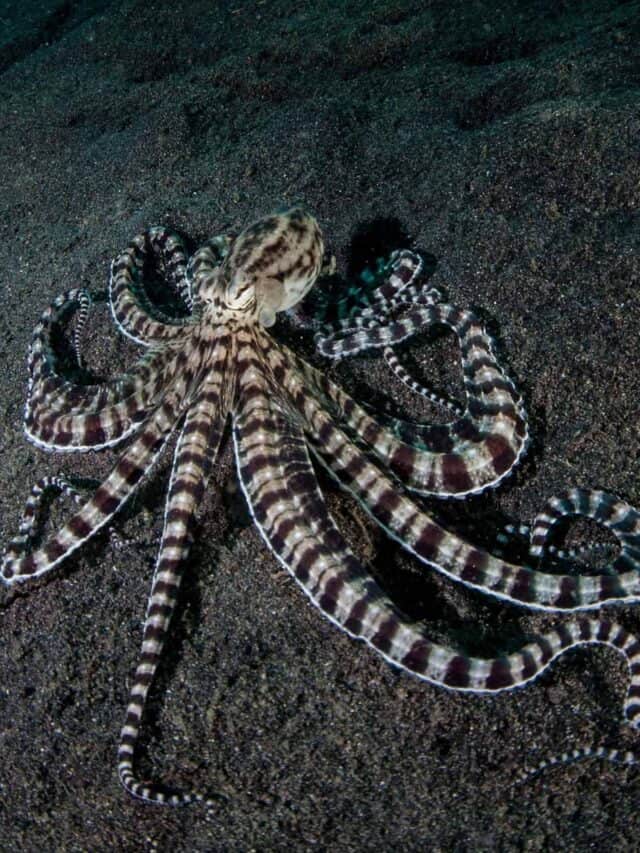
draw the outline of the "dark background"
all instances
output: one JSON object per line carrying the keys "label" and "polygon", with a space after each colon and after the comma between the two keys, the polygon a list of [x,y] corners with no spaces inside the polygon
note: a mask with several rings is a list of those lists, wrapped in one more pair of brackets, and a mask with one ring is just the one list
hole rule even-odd
{"label": "dark background", "polygon": [[[530,412],[535,442],[528,460],[497,494],[452,507],[458,521],[530,520],[549,496],[570,485],[607,487],[640,506],[638,345],[640,258],[640,5],[636,2],[409,2],[156,2],[0,4],[0,364],[0,542],[13,536],[30,485],[46,473],[101,474],[115,458],[47,456],[25,442],[21,425],[29,334],[52,297],[72,286],[105,287],[110,259],[144,226],[167,223],[195,240],[244,225],[282,203],[300,202],[317,215],[341,270],[354,263],[353,236],[382,218],[438,260],[433,280],[459,305],[479,308],[497,337]],[[122,543],[101,535],[46,582],[4,596],[0,605],[0,847],[4,850],[433,850],[636,850],[639,829],[637,771],[595,763],[560,768],[513,790],[508,787],[525,761],[596,740],[632,744],[638,739],[619,725],[627,672],[613,652],[597,649],[572,652],[528,688],[491,699],[447,693],[402,674],[323,620],[267,551],[238,499],[228,448],[217,468],[190,561],[181,607],[145,727],[141,769],[157,778],[224,794],[217,811],[155,809],[135,803],[118,786],[114,757],[160,532],[168,458],[117,526]],[[438,636],[488,655],[555,621],[491,601],[444,582],[382,540],[350,501],[331,491],[330,502],[354,544],[396,599]],[[399,390],[378,358],[331,368],[340,381],[361,393],[388,385],[402,409],[416,414],[415,399]],[[135,352],[113,334],[106,313],[95,314],[89,355],[98,370],[118,371]],[[446,341],[412,348],[415,365],[427,375],[454,356]],[[619,619],[640,631],[634,608],[619,608]],[[299,334],[283,329],[289,344],[305,346]],[[54,506],[54,522],[69,510]]]}

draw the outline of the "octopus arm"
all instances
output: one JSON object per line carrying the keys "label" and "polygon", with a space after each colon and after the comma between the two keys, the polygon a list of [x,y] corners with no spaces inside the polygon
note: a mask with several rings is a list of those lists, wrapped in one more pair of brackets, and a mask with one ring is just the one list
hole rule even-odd
{"label": "octopus arm", "polygon": [[[328,511],[308,454],[304,433],[266,391],[262,397],[253,396],[249,406],[241,407],[234,418],[234,441],[238,474],[255,522],[268,546],[324,615],[350,635],[363,640],[394,665],[438,686],[469,692],[498,692],[524,685],[545,670],[556,657],[573,647],[589,643],[604,643],[624,655],[633,673],[625,707],[629,721],[638,722],[640,711],[632,700],[640,685],[640,675],[631,664],[640,658],[640,644],[620,626],[605,620],[586,618],[575,619],[532,639],[517,652],[488,659],[471,656],[431,641],[421,625],[407,621],[352,553]],[[256,432],[270,438],[256,440]]]}
{"label": "octopus arm", "polygon": [[[512,564],[473,545],[442,527],[405,493],[397,479],[382,470],[336,425],[330,413],[306,390],[300,376],[290,370],[287,376],[286,390],[291,404],[303,419],[305,433],[310,444],[326,467],[390,536],[425,563],[451,578],[496,597],[535,609],[555,610],[574,610],[599,607],[603,601],[634,601],[640,599],[640,555],[636,546],[640,529],[640,514],[632,507],[603,493],[605,500],[595,501],[590,517],[613,530],[622,546],[622,553],[610,570],[598,575],[552,574],[523,565]],[[585,507],[577,500],[574,514],[586,515]],[[536,536],[541,535],[541,525],[536,523]]]}
{"label": "octopus arm", "polygon": [[465,380],[470,401],[466,412],[450,424],[428,426],[387,418],[383,424],[320,371],[299,359],[294,359],[299,372],[316,393],[320,394],[335,418],[340,420],[353,437],[365,442],[378,459],[411,490],[424,495],[462,498],[496,486],[509,475],[524,453],[529,441],[526,419],[515,388],[505,376],[490,352],[486,350],[487,356],[473,361],[477,368],[469,369]]}
{"label": "octopus arm", "polygon": [[61,413],[68,415],[83,413],[95,414],[106,407],[113,406],[133,396],[149,400],[157,393],[158,387],[175,367],[176,353],[170,348],[158,348],[149,350],[126,372],[114,379],[98,383],[81,383],[70,380],[65,372],[53,341],[54,336],[61,334],[68,313],[80,310],[79,327],[84,325],[89,297],[85,290],[71,290],[61,295],[44,311],[33,333],[28,362],[29,381],[25,417],[31,421]]}
{"label": "octopus arm", "polygon": [[181,805],[205,799],[195,792],[178,792],[158,783],[143,781],[135,774],[134,755],[148,690],[156,672],[166,640],[191,542],[192,523],[203,499],[209,474],[220,447],[226,415],[221,390],[225,373],[219,371],[203,382],[187,411],[174,454],[173,465],[165,508],[164,525],[144,623],[141,653],[132,684],[118,751],[118,770],[121,783],[128,792],[139,799],[160,804]]}
{"label": "octopus arm", "polygon": [[109,522],[139,485],[144,476],[148,474],[158,456],[167,443],[179,414],[178,407],[166,401],[150,415],[141,432],[114,467],[109,475],[92,496],[69,520],[38,549],[29,552],[24,541],[21,537],[10,543],[3,557],[0,572],[0,578],[7,584],[26,581],[50,571]]}
{"label": "octopus arm", "polygon": [[[112,264],[109,288],[109,303],[114,322],[121,333],[142,346],[151,346],[159,342],[180,341],[189,333],[189,328],[194,322],[191,288],[187,273],[188,268],[186,250],[179,235],[162,228],[151,228],[135,237],[129,247],[116,258]],[[186,312],[185,316],[169,315],[153,304],[142,285],[145,265],[148,260],[161,270]]]}

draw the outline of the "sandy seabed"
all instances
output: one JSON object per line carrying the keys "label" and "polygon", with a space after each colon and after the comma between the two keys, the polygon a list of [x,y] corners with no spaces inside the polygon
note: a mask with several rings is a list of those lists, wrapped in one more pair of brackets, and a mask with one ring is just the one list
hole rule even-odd
{"label": "sandy seabed", "polygon": [[[0,4],[4,28],[0,82],[0,290],[5,307],[0,320],[0,543],[12,537],[30,485],[46,473],[106,473],[115,456],[50,456],[25,443],[21,424],[29,335],[46,303],[70,286],[105,287],[109,261],[141,228],[167,224],[200,241],[212,234],[236,229],[283,203],[300,202],[318,217],[341,270],[358,267],[365,233],[375,257],[375,234],[399,234],[438,260],[433,279],[459,305],[477,307],[490,324],[530,413],[534,442],[527,460],[501,490],[453,509],[480,526],[501,517],[529,522],[548,497],[571,485],[606,487],[639,506],[640,54],[640,5],[636,2],[323,2],[84,2]],[[638,739],[618,725],[627,675],[613,652],[594,649],[569,654],[529,688],[490,699],[449,693],[399,673],[323,619],[267,551],[237,497],[228,449],[220,461],[198,529],[178,616],[145,727],[141,768],[154,777],[222,794],[216,811],[156,809],[132,802],[117,785],[115,752],[160,532],[167,458],[117,527],[123,543],[99,536],[50,579],[0,601],[0,848],[4,851],[178,851],[319,850],[333,851],[638,850],[638,771],[593,763],[561,768],[515,790],[508,788],[525,761],[595,740],[634,745]],[[330,494],[350,537],[398,602],[429,623],[435,635],[490,655],[556,620],[492,601],[446,582],[380,539],[350,502]],[[349,361],[331,373],[362,396],[387,385],[406,412],[416,403],[392,383],[380,359]],[[113,337],[106,313],[95,315],[91,355],[102,366],[124,365],[134,350]],[[452,348],[434,356],[425,342],[412,353],[428,372],[452,357]],[[627,628],[640,632],[638,613],[631,607],[616,611]],[[305,344],[286,326],[280,333],[293,346]]]}

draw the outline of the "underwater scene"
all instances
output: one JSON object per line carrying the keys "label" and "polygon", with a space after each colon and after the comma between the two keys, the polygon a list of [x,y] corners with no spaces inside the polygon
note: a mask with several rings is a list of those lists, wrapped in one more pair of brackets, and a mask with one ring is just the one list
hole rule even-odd
{"label": "underwater scene", "polygon": [[0,851],[465,851],[637,850],[640,747],[640,299],[640,3],[567,0],[232,1],[92,0],[0,3],[0,454]]}

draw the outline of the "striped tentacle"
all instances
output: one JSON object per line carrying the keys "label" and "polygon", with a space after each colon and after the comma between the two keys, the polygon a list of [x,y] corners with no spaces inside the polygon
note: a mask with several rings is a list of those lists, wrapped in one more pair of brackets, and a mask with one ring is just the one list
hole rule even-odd
{"label": "striped tentacle", "polygon": [[[465,413],[452,423],[433,426],[413,423],[381,415],[379,423],[351,398],[320,373],[315,372],[325,395],[334,401],[358,436],[366,440],[380,459],[411,489],[426,494],[463,497],[496,485],[511,472],[524,453],[528,444],[528,426],[520,397],[511,381],[496,359],[491,338],[474,315],[445,304],[413,308],[403,320],[393,323],[398,335],[406,337],[423,322],[444,324],[454,329],[460,344],[467,404]],[[420,319],[415,326],[415,315]],[[383,330],[372,330],[378,334]]]}
{"label": "striped tentacle", "polygon": [[149,372],[147,383],[137,387],[135,391],[117,402],[106,404],[99,408],[76,411],[74,406],[60,411],[50,411],[41,398],[28,396],[25,408],[25,433],[28,439],[42,449],[63,452],[82,452],[115,446],[138,431],[149,414],[158,403],[179,381],[179,366],[184,357],[179,353],[163,353],[161,358],[151,360],[140,375]]}
{"label": "striped tentacle", "polygon": [[149,413],[152,403],[152,399],[147,399],[139,392],[112,406],[106,406],[97,412],[68,415],[64,414],[49,414],[43,409],[35,416],[28,409],[25,419],[25,435],[33,443],[43,449],[61,452],[79,452],[91,450],[98,450],[114,446],[129,437],[139,429]]}
{"label": "striped tentacle", "polygon": [[575,748],[558,754],[550,755],[540,760],[534,767],[527,767],[519,772],[513,787],[529,781],[534,777],[551,768],[573,764],[585,761],[598,760],[616,764],[631,766],[640,764],[640,754],[636,751],[593,744]]}
{"label": "striped tentacle", "polygon": [[209,240],[193,254],[189,260],[187,274],[191,283],[192,290],[196,295],[201,281],[211,276],[223,262],[229,251],[232,239],[229,235],[218,235]]}
{"label": "striped tentacle", "polygon": [[[378,281],[382,276],[382,281],[371,294],[359,288],[354,288],[352,296],[348,294],[336,304],[335,309],[338,316],[326,324],[314,339],[318,348],[322,353],[336,339],[352,333],[362,328],[366,329],[385,324],[391,312],[400,305],[415,304],[434,304],[442,301],[442,294],[437,287],[428,288],[418,283],[424,271],[424,261],[420,256],[407,250],[401,250],[393,253],[388,263],[373,273],[367,271],[366,281]],[[383,348],[383,357],[394,374],[413,391],[448,409],[458,416],[462,416],[464,411],[460,406],[412,377],[392,348],[387,346]]]}
{"label": "striped tentacle", "polygon": [[92,302],[92,299],[88,291],[81,289],[79,291],[80,296],[73,335],[73,347],[77,363],[79,367],[83,368],[82,343],[86,330],[86,326]]}
{"label": "striped tentacle", "polygon": [[102,408],[119,402],[127,397],[144,391],[144,386],[161,378],[168,368],[166,362],[172,358],[162,349],[149,350],[136,362],[130,370],[117,378],[102,383],[82,384],[73,381],[66,376],[58,355],[51,339],[61,332],[67,316],[88,304],[89,294],[82,290],[71,290],[59,296],[43,313],[33,332],[28,361],[29,382],[25,418],[33,422],[43,415],[68,414],[87,412],[95,413]]}
{"label": "striped tentacle", "polygon": [[112,265],[109,288],[109,301],[114,322],[122,333],[137,343],[146,346],[159,342],[183,340],[194,320],[190,313],[183,317],[167,315],[153,304],[145,292],[143,285],[145,262],[152,261],[166,274],[176,293],[182,300],[186,311],[190,311],[192,303],[191,287],[188,279],[186,255],[180,236],[162,228],[152,228],[136,236],[127,249],[115,259]]}
{"label": "striped tentacle", "polygon": [[12,543],[15,550],[22,553],[28,549],[36,536],[37,524],[40,517],[45,497],[49,493],[63,494],[71,498],[78,504],[82,502],[80,491],[65,479],[58,476],[45,476],[35,483],[27,500],[19,526],[19,533]]}
{"label": "striped tentacle", "polygon": [[163,351],[146,354],[129,373],[121,375],[118,379],[99,385],[84,386],[71,383],[60,377],[33,384],[27,396],[24,416],[28,433],[38,433],[39,424],[46,420],[53,427],[61,417],[86,414],[95,415],[106,409],[126,403],[130,416],[141,410],[149,410],[157,400],[161,389],[169,383],[175,371],[178,360],[177,356],[170,352]]}
{"label": "striped tentacle", "polygon": [[[544,546],[544,553],[560,560],[573,560],[595,555],[599,552],[605,554],[613,550],[610,542],[598,542],[590,541],[567,547],[559,547],[547,541]],[[526,540],[530,543],[531,526],[524,524],[507,524],[496,535],[497,548],[493,552],[502,554],[508,545],[515,540]],[[542,559],[542,552],[536,558]]]}
{"label": "striped tentacle", "polygon": [[[403,262],[410,267],[413,262],[416,272],[405,286],[394,286],[393,278],[384,286],[379,288],[380,300],[377,306],[377,311],[370,320],[365,322],[366,328],[373,328],[378,324],[385,326],[391,321],[393,312],[409,306],[444,304],[443,292],[437,287],[427,288],[419,283],[423,265],[422,259],[407,251]],[[456,415],[461,415],[465,412],[457,403],[437,393],[430,387],[416,381],[402,364],[398,356],[390,346],[384,346],[383,357],[394,374],[413,391],[452,411]]]}
{"label": "striped tentacle", "polygon": [[421,278],[426,274],[425,263],[422,256],[409,250],[396,250],[390,257],[388,278],[377,288],[371,303],[371,314],[379,316],[384,313],[388,313],[401,303],[414,303],[431,304],[441,301],[443,297],[442,292],[438,287],[431,286],[427,287],[425,282],[421,282]]}
{"label": "striped tentacle", "polygon": [[183,574],[184,562],[190,547],[190,526],[202,500],[208,475],[219,448],[226,412],[221,407],[224,373],[221,369],[203,383],[196,400],[189,407],[175,453],[165,513],[164,527],[145,619],[141,653],[131,689],[118,751],[118,770],[121,783],[130,794],[147,802],[171,805],[183,805],[204,799],[202,795],[192,792],[174,792],[157,783],[139,780],[134,769],[134,754],[147,695],[156,672],[165,643]]}
{"label": "striped tentacle", "polygon": [[46,450],[73,451],[104,448],[115,445],[135,432],[165,392],[177,370],[180,354],[169,346],[148,351],[129,372],[114,380],[99,384],[83,385],[69,381],[63,374],[51,340],[53,334],[59,327],[64,313],[82,303],[82,291],[70,291],[57,299],[44,314],[34,333],[29,359],[30,378],[24,417],[26,436],[36,445]]}
{"label": "striped tentacle", "polygon": [[159,273],[174,290],[183,305],[191,313],[193,309],[193,296],[190,279],[188,273],[188,259],[185,245],[181,237],[171,230],[158,226],[147,230],[148,241],[155,257],[155,263]]}
{"label": "striped tentacle", "polygon": [[[442,497],[464,497],[494,487],[509,475],[524,453],[529,440],[527,423],[519,397],[512,384],[497,364],[490,351],[476,342],[478,336],[471,332],[466,346],[465,379],[469,401],[467,414],[450,424],[433,426],[411,424],[392,419],[391,429],[374,417],[323,373],[287,351],[287,359],[293,362],[309,387],[318,393],[336,419],[341,419],[348,431],[356,440],[365,442],[379,460],[412,491]],[[406,436],[395,435],[401,422]],[[282,362],[277,369],[281,371],[285,368]]]}
{"label": "striped tentacle", "polygon": [[[350,551],[328,512],[309,458],[303,433],[287,417],[274,400],[272,390],[261,381],[244,382],[239,406],[234,418],[234,441],[239,478],[254,519],[267,543],[316,604],[331,617],[331,590],[340,578],[361,596],[371,590],[370,598],[374,598],[375,583]],[[389,602],[390,613],[394,609]]]}
{"label": "striped tentacle", "polygon": [[446,409],[455,416],[460,418],[464,416],[465,411],[457,402],[414,379],[400,361],[397,355],[392,348],[386,346],[383,350],[383,356],[388,366],[401,382],[411,389],[415,393],[428,399],[432,402]]}
{"label": "striped tentacle", "polygon": [[430,641],[422,627],[407,621],[353,555],[328,512],[308,456],[302,431],[274,403],[269,391],[254,384],[246,389],[234,420],[234,439],[239,477],[256,523],[267,544],[299,583],[312,601],[329,619],[352,636],[360,638],[391,663],[437,685],[456,690],[481,693],[508,690],[527,683],[545,670],[554,659],[575,646],[597,642],[614,648],[624,655],[630,669],[631,681],[625,702],[625,715],[631,724],[640,726],[640,643],[620,626],[606,620],[581,618],[562,624],[548,633],[534,638],[519,651],[492,659],[475,658]]}
{"label": "striped tentacle", "polygon": [[590,541],[569,547],[561,548],[550,542],[554,530],[560,522],[577,517],[593,520],[613,533],[619,545],[620,553],[611,566],[612,572],[640,571],[640,513],[626,501],[612,494],[599,490],[573,488],[548,500],[543,510],[536,516],[533,526],[522,525],[507,525],[497,539],[502,547],[513,537],[529,540],[529,553],[533,559],[540,561],[547,555],[566,561],[587,556],[593,557],[599,553],[606,554],[612,550],[612,543]]}
{"label": "striped tentacle", "polygon": [[330,303],[323,308],[325,314],[335,313],[335,317],[327,318],[314,338],[317,348],[322,354],[336,358],[341,357],[341,341],[359,331],[385,324],[390,311],[402,302],[410,301],[430,304],[441,300],[441,292],[436,288],[427,289],[417,283],[424,270],[424,261],[419,255],[408,250],[399,250],[393,253],[388,263],[380,270],[368,275],[374,283],[382,277],[382,282],[372,290],[365,289],[360,285],[353,287],[336,304]]}
{"label": "striped tentacle", "polygon": [[[405,469],[416,467],[409,450],[405,450],[398,475],[409,487],[417,491],[447,497],[479,493],[496,485],[512,471],[526,449],[528,438],[526,419],[521,400],[513,384],[496,359],[492,340],[478,319],[471,313],[443,303],[438,289],[427,290],[419,282],[423,266],[420,257],[407,251],[393,255],[389,279],[375,291],[373,303],[357,315],[335,323],[316,336],[316,345],[323,354],[337,359],[371,348],[382,348],[385,359],[395,374],[414,391],[451,410],[459,418],[452,424],[432,426],[381,415],[377,418],[407,445],[419,451],[438,450],[447,455],[445,470],[438,476],[429,463],[422,470],[423,456],[418,461],[419,471],[417,484],[405,479]],[[438,324],[448,326],[457,336],[461,352],[467,404],[464,409],[413,379],[390,347],[421,330]],[[382,461],[394,462],[383,450]],[[372,422],[370,418],[365,428],[371,429]]]}
{"label": "striped tentacle", "polygon": [[542,512],[537,515],[530,533],[530,554],[540,559],[549,548],[548,540],[555,526],[564,519],[575,517],[592,519],[613,533],[618,541],[621,549],[620,554],[612,566],[612,570],[619,573],[625,571],[640,571],[640,513],[628,503],[620,498],[604,491],[574,488],[549,500]]}
{"label": "striped tentacle", "polygon": [[120,459],[110,474],[89,500],[79,509],[59,531],[52,536],[38,549],[32,552],[25,552],[25,543],[22,536],[10,543],[3,557],[0,572],[0,578],[7,584],[26,581],[51,570],[104,526],[122,506],[151,468],[158,455],[165,445],[179,416],[179,407],[167,399],[149,418],[140,434]]}
{"label": "striped tentacle", "polygon": [[[550,574],[525,566],[510,563],[474,546],[440,526],[400,489],[397,482],[378,468],[334,423],[332,417],[306,390],[303,384],[292,370],[283,376],[283,384],[293,405],[305,420],[305,430],[309,443],[327,468],[389,535],[424,562],[453,579],[491,595],[536,609],[554,610],[573,610],[599,607],[602,602],[639,600],[640,596],[640,576],[637,570],[586,576]],[[638,524],[638,512],[629,507],[628,523]],[[621,559],[628,565],[629,543]]]}

